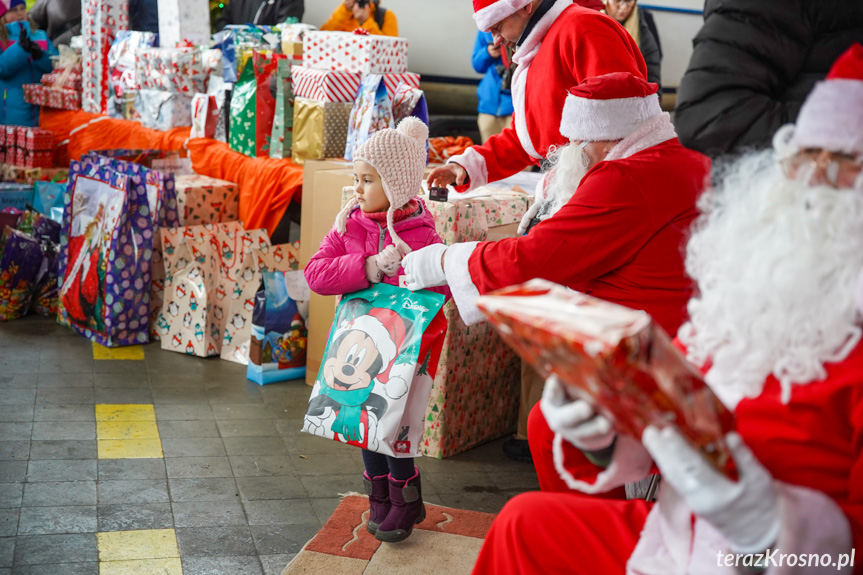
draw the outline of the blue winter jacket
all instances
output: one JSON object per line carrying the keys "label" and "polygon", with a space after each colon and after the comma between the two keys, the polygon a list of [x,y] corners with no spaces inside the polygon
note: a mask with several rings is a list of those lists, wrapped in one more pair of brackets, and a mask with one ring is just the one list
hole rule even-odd
{"label": "blue winter jacket", "polygon": [[[39,126],[39,107],[25,103],[22,85],[39,83],[43,74],[51,72],[53,68],[50,57],[58,53],[44,31],[38,30],[30,34],[30,27],[27,21],[6,24],[8,39],[7,46],[0,45],[0,92],[3,101],[0,105],[0,125]],[[19,32],[22,24],[33,41],[43,47],[45,54],[37,60],[33,60],[30,54],[18,45]]]}
{"label": "blue winter jacket", "polygon": [[476,90],[479,100],[478,113],[496,116],[508,116],[513,114],[512,96],[510,91],[501,91],[502,80],[494,66],[501,63],[501,58],[492,58],[489,54],[487,48],[493,41],[492,34],[487,32],[479,32],[476,39],[472,59],[473,66],[476,72],[485,74]]}

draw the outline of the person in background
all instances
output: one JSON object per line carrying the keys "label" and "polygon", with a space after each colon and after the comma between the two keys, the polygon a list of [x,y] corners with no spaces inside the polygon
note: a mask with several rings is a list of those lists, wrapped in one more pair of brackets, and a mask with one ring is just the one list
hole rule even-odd
{"label": "person in background", "polygon": [[391,36],[398,36],[398,28],[396,16],[392,11],[380,6],[379,0],[345,0],[335,10],[328,21],[321,26],[321,30],[328,31],[342,31],[351,32],[359,28],[367,29],[371,34]]}
{"label": "person in background", "polygon": [[854,42],[863,42],[863,2],[849,2],[845,0],[707,0],[704,9],[704,25],[693,40],[694,50],[678,90],[674,123],[684,145],[713,157],[769,147],[773,135],[781,125],[795,121],[805,98],[817,81],[823,79],[833,61]]}
{"label": "person in background", "polygon": [[259,25],[273,25],[281,23],[291,16],[301,22],[304,12],[304,0],[231,0],[225,6],[221,16],[216,20],[215,27],[218,32],[228,25],[240,25],[249,23]]}
{"label": "person in background", "polygon": [[72,37],[81,34],[81,0],[38,0],[28,12],[29,18],[35,27],[46,31],[48,38],[56,45],[69,45]]}
{"label": "person in background", "polygon": [[158,0],[129,0],[129,29],[135,31],[151,32],[159,34]]}
{"label": "person in background", "polygon": [[53,68],[50,57],[58,53],[44,31],[32,29],[28,19],[24,0],[0,0],[0,69],[0,89],[3,99],[0,108],[0,124],[26,126],[39,126],[39,108],[24,101],[23,84],[39,83],[43,74],[51,72]]}
{"label": "person in background", "polygon": [[660,85],[659,93],[661,98],[661,69],[662,51],[658,31],[652,15],[649,11],[638,6],[635,0],[603,0],[606,8],[606,13],[620,23],[634,39],[640,50],[647,66],[647,81]]}
{"label": "person in background", "polygon": [[512,96],[510,91],[512,71],[509,65],[511,58],[505,64],[502,57],[503,48],[499,45],[495,45],[492,34],[487,32],[478,32],[473,52],[472,63],[475,71],[484,75],[477,89],[478,103],[478,126],[483,144],[490,136],[500,133],[504,129],[511,126],[513,110]]}

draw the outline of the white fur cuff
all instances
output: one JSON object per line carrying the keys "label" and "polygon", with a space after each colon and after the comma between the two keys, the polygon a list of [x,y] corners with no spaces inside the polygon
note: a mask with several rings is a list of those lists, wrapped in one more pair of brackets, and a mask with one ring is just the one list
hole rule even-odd
{"label": "white fur cuff", "polygon": [[488,184],[488,174],[486,161],[484,157],[472,147],[466,150],[463,154],[449,158],[447,163],[455,163],[463,167],[466,171],[469,177],[469,186],[466,192]]}
{"label": "white fur cuff", "polygon": [[448,247],[445,258],[445,275],[460,315],[466,325],[470,325],[484,321],[485,317],[476,306],[476,302],[480,295],[476,286],[473,282],[469,272],[468,260],[479,243],[480,242],[457,243]]}

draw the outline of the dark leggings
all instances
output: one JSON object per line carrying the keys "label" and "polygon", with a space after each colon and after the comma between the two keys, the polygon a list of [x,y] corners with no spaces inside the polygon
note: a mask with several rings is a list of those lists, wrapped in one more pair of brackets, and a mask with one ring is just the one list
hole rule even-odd
{"label": "dark leggings", "polygon": [[370,478],[391,474],[392,478],[398,480],[406,480],[411,478],[415,474],[414,458],[396,458],[363,449],[362,454],[366,472]]}

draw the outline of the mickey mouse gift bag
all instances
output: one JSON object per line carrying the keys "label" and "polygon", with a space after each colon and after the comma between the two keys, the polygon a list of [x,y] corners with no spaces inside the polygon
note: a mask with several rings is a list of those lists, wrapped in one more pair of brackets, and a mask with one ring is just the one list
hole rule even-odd
{"label": "mickey mouse gift bag", "polygon": [[303,424],[303,431],[394,457],[416,457],[422,436],[425,412],[446,331],[446,321],[441,311],[445,296],[424,290],[415,292],[385,284],[376,284],[368,288],[344,296],[338,308],[320,369],[312,391]]}

